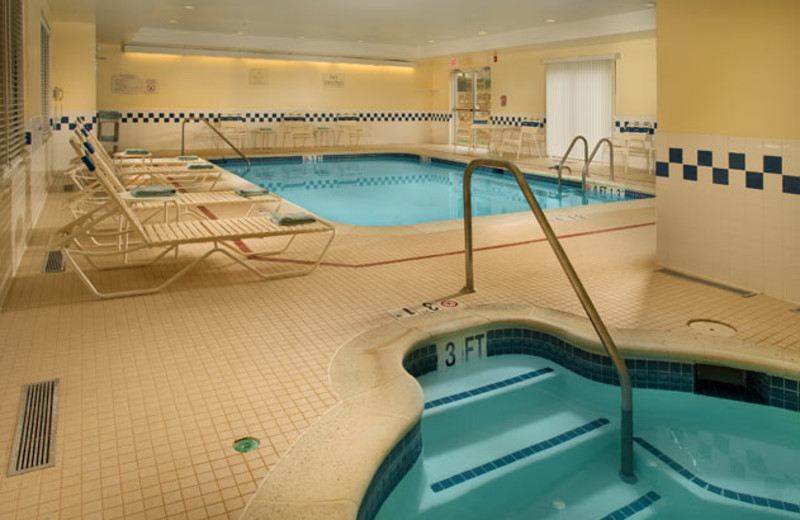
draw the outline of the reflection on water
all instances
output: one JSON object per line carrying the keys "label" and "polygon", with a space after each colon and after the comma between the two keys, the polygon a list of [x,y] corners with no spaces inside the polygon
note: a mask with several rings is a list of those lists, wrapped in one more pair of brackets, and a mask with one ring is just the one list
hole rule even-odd
{"label": "reflection on water", "polygon": [[[325,218],[346,224],[380,226],[403,225],[454,219],[463,217],[463,167],[438,164],[422,164],[417,160],[394,158],[304,163],[255,163],[250,170],[241,176]],[[475,171],[472,184],[473,214],[479,216],[517,212],[527,210],[527,204],[513,177],[507,174],[487,173]],[[580,189],[563,186],[560,190],[555,184],[530,180],[529,185],[542,208],[550,209],[624,200],[624,194],[598,193],[583,194]],[[237,167],[228,167],[235,172]]]}

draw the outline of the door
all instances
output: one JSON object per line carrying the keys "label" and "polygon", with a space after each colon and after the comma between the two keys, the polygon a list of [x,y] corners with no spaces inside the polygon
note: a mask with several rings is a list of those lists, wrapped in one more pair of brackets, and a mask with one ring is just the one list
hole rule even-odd
{"label": "door", "polygon": [[[491,69],[487,67],[473,70],[455,70],[453,77],[453,145],[471,146],[472,142],[472,126],[477,121],[483,121],[488,122],[491,114]],[[486,139],[482,135],[478,135],[478,139]]]}

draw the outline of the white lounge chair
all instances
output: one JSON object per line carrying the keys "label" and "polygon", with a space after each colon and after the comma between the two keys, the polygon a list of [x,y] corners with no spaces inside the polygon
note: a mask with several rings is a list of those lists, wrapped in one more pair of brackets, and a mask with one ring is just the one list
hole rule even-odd
{"label": "white lounge chair", "polygon": [[[101,298],[112,298],[156,293],[171,285],[211,255],[219,253],[228,257],[263,279],[284,278],[309,274],[318,267],[335,235],[334,226],[318,218],[303,222],[301,213],[292,222],[287,215],[274,213],[268,216],[160,222],[151,224],[144,223],[131,206],[131,201],[121,195],[112,185],[105,167],[97,167],[98,177],[110,196],[108,201],[60,228],[51,239],[50,249],[60,249],[69,263],[92,293]],[[118,269],[123,267],[148,266],[160,261],[172,252],[178,253],[178,246],[200,246],[206,248],[200,253],[196,247],[187,248],[195,255],[193,259],[157,285],[142,289],[102,292],[95,285],[82,262],[97,270]],[[252,265],[268,257],[286,252],[299,235],[330,233],[317,257],[307,261],[302,268],[276,272],[266,272]],[[92,239],[100,234],[108,236],[108,220],[118,224],[116,247],[97,247]],[[278,238],[286,243],[280,248],[261,251],[243,247],[243,240],[273,241]],[[130,259],[141,254],[154,255],[134,263]],[[295,258],[288,265],[304,264]]]}
{"label": "white lounge chair", "polygon": [[542,146],[544,139],[544,123],[539,119],[522,121],[520,125],[516,131],[505,136],[502,142],[501,151],[501,156],[504,147],[508,144],[517,155],[518,160],[525,145],[531,153],[535,146],[536,156],[542,156]]}
{"label": "white lounge chair", "polygon": [[338,130],[337,135],[336,144],[340,144],[343,137],[346,138],[349,145],[358,145],[362,136],[364,136],[365,130],[360,117],[358,114],[338,114],[336,119]]}

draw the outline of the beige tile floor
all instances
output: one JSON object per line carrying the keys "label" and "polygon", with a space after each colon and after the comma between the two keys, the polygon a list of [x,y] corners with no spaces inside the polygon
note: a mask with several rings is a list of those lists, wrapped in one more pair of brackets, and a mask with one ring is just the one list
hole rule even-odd
{"label": "beige tile floor", "polygon": [[[64,194],[52,193],[0,317],[0,520],[135,519],[235,519],[271,466],[314,421],[338,400],[329,386],[327,366],[338,346],[362,331],[393,320],[387,310],[455,294],[463,285],[462,230],[457,222],[374,231],[342,226],[323,267],[308,277],[262,282],[225,260],[210,262],[159,295],[101,301],[90,296],[73,273],[40,274],[48,236],[65,216],[59,205]],[[689,318],[709,318],[729,323],[738,330],[735,337],[763,345],[778,345],[794,353],[800,350],[800,316],[791,304],[760,295],[749,298],[659,272],[655,260],[655,211],[651,200],[609,206],[551,212],[550,219],[605,321],[611,326],[685,332]],[[580,314],[580,306],[530,214],[481,218],[475,224],[477,293],[457,296],[466,305],[493,302],[525,302]],[[57,377],[61,382],[56,467],[13,477],[5,477],[21,384]],[[103,281],[122,287],[161,274],[162,270],[115,271]],[[259,450],[241,455],[232,449],[234,440],[249,435],[262,440]],[[645,185],[653,180],[640,171],[628,183]],[[425,148],[429,152],[450,153],[448,149]]]}

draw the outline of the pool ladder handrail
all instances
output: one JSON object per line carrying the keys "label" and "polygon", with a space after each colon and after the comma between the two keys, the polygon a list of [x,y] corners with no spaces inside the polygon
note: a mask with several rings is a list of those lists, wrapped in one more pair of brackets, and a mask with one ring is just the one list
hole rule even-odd
{"label": "pool ladder handrail", "polygon": [[513,174],[543,232],[560,263],[597,334],[606,352],[613,361],[619,376],[621,391],[621,462],[620,475],[625,482],[635,482],[633,470],[633,406],[631,381],[624,360],[620,355],[610,334],[551,227],[543,211],[531,191],[522,173],[517,166],[509,161],[492,159],[475,159],[470,162],[465,171],[463,184],[466,273],[466,284],[462,290],[465,294],[474,292],[472,212],[471,199],[471,178],[474,170],[482,166],[505,169]]}
{"label": "pool ladder handrail", "polygon": [[562,169],[570,153],[578,140],[583,141],[584,147],[584,164],[588,163],[588,142],[586,138],[581,135],[576,135],[572,140],[566,151],[562,157],[556,169],[558,176],[558,187],[561,188],[562,176]]}
{"label": "pool ladder handrail", "polygon": [[251,165],[249,158],[242,152],[229,140],[225,137],[223,133],[219,131],[219,129],[212,125],[208,119],[204,117],[185,117],[182,122],[181,131],[181,155],[185,155],[185,124],[190,121],[199,121],[203,122],[236,152],[247,164],[247,169],[249,169]]}
{"label": "pool ladder handrail", "polygon": [[610,180],[614,182],[614,149],[613,144],[609,138],[601,138],[596,144],[584,165],[581,176],[582,176],[582,188],[585,192],[586,186],[586,181],[588,174],[589,167],[601,146],[604,142],[608,144],[609,150]]}

